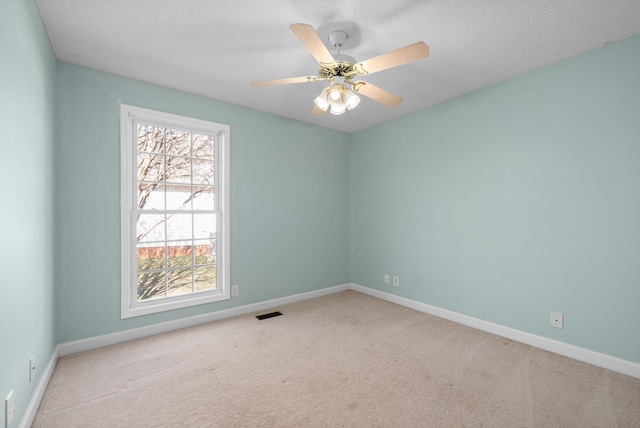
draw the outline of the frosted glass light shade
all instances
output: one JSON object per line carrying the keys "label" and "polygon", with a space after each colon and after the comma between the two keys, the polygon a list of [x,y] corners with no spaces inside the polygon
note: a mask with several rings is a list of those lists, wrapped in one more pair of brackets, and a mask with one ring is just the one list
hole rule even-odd
{"label": "frosted glass light shade", "polygon": [[331,107],[330,113],[336,115],[340,115],[345,113],[346,112],[346,108],[344,104],[339,104],[335,103],[337,104],[332,104]]}
{"label": "frosted glass light shade", "polygon": [[325,89],[319,96],[314,99],[314,103],[315,103],[317,107],[324,111],[328,109],[329,105],[328,96],[328,91]]}
{"label": "frosted glass light shade", "polygon": [[340,84],[335,84],[330,86],[328,97],[333,101],[339,101],[342,97],[342,95],[344,91],[344,87]]}
{"label": "frosted glass light shade", "polygon": [[346,109],[351,110],[357,106],[360,102],[360,97],[358,96],[353,92],[347,89],[344,93],[343,97]]}

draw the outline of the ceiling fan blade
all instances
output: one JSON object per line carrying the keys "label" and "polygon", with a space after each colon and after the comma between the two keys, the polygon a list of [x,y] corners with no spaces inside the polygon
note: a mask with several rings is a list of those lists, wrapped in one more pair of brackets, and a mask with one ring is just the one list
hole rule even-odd
{"label": "ceiling fan blade", "polygon": [[307,24],[293,24],[289,27],[319,63],[330,64],[336,62],[312,26]]}
{"label": "ceiling fan blade", "polygon": [[356,85],[354,85],[354,89],[358,93],[390,107],[395,107],[403,101],[403,98],[402,98],[376,86],[369,83],[363,82],[356,82]]}
{"label": "ceiling fan blade", "polygon": [[251,85],[256,86],[267,86],[289,84],[300,83],[304,83],[319,80],[317,76],[301,76],[303,77],[298,77],[278,79],[261,81],[257,81],[251,82]]}
{"label": "ceiling fan blade", "polygon": [[311,113],[313,115],[320,115],[325,113],[325,111],[321,109],[316,105],[315,105]]}
{"label": "ceiling fan blade", "polygon": [[413,44],[364,61],[354,65],[354,68],[357,73],[363,75],[377,72],[426,58],[429,56],[429,47],[422,41]]}

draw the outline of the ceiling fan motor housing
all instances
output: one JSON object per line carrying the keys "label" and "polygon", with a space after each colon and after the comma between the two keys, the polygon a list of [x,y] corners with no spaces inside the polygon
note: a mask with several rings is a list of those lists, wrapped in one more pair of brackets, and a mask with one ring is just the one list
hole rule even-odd
{"label": "ceiling fan motor housing", "polygon": [[353,66],[356,62],[355,59],[347,55],[340,54],[340,48],[345,43],[348,38],[348,36],[346,32],[337,29],[329,34],[328,39],[332,46],[336,48],[337,52],[333,56],[335,62],[330,64],[321,63],[321,66],[318,73],[321,78],[327,79],[331,79],[335,77],[340,77],[347,79],[355,75]]}
{"label": "ceiling fan motor housing", "polygon": [[348,79],[352,77],[356,74],[354,70],[353,64],[348,62],[339,61],[332,64],[322,64],[318,71],[319,76],[324,79],[330,79],[336,77],[341,77],[345,79]]}

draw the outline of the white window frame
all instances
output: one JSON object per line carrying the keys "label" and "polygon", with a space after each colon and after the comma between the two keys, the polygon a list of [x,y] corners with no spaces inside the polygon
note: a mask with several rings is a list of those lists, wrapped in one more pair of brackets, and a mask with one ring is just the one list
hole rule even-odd
{"label": "white window frame", "polygon": [[[230,175],[229,164],[230,126],[212,122],[129,105],[121,104],[121,114],[120,118],[121,128],[121,319],[128,318],[230,299],[230,265],[229,182]],[[137,301],[137,254],[135,210],[137,210],[137,122],[151,123],[159,126],[215,136],[216,197],[219,205],[216,209],[218,224],[216,232],[217,250],[216,290],[204,291],[177,296],[166,297],[141,301]]]}

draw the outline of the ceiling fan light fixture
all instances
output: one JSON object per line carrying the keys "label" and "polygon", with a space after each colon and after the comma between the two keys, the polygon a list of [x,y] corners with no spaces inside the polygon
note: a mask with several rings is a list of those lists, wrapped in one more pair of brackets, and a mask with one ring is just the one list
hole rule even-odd
{"label": "ceiling fan light fixture", "polygon": [[360,102],[360,97],[350,90],[345,90],[343,97],[344,103],[347,110],[351,110],[355,108]]}
{"label": "ceiling fan light fixture", "polygon": [[339,84],[334,84],[329,87],[328,97],[329,97],[331,101],[337,102],[341,101],[342,97],[343,94],[345,89],[343,85]]}
{"label": "ceiling fan light fixture", "polygon": [[334,115],[340,115],[345,113],[346,111],[346,107],[344,104],[340,103],[341,104],[332,104],[331,107],[330,113]]}
{"label": "ceiling fan light fixture", "polygon": [[344,114],[347,110],[351,110],[357,106],[360,101],[360,97],[340,83],[336,84],[333,84],[324,90],[314,101],[317,107],[327,112],[327,108],[330,107],[330,113],[336,115]]}
{"label": "ceiling fan light fixture", "polygon": [[326,89],[322,91],[322,92],[319,96],[314,99],[314,101],[315,105],[323,111],[326,111],[329,107],[328,94],[328,90]]}
{"label": "ceiling fan light fixture", "polygon": [[[368,75],[423,59],[429,57],[429,47],[421,41],[357,63],[353,57],[341,54],[340,49],[349,37],[344,31],[333,31],[329,36],[329,41],[336,49],[336,54],[332,55],[311,25],[299,23],[288,26],[320,65],[317,76],[305,76],[252,82],[252,86],[265,86],[312,82],[321,80],[330,82],[330,86],[324,89],[321,94],[314,99],[315,106],[311,112],[312,115],[319,115],[331,108],[330,113],[339,115],[358,106],[361,100],[359,94],[390,107],[394,107],[403,102],[402,98],[372,84],[361,81],[354,82],[353,79],[358,75]],[[334,83],[337,78],[339,83]]]}

